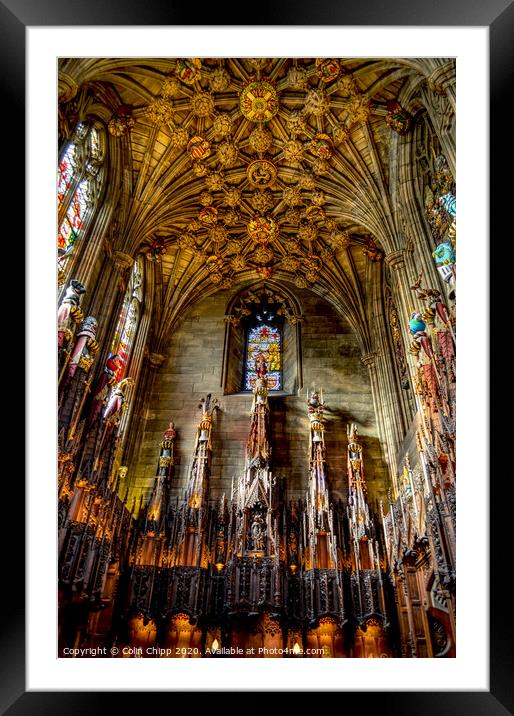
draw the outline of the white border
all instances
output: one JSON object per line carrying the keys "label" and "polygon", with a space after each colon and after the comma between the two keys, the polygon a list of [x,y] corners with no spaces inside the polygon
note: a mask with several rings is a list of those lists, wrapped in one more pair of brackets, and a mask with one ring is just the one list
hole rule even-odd
{"label": "white border", "polygon": [[[487,360],[488,304],[488,28],[285,27],[158,27],[154,28],[114,27],[27,27],[28,101],[27,105],[28,347],[28,360],[27,607],[27,690],[259,690],[288,689],[297,690],[488,690],[488,467]],[[56,659],[55,468],[55,358],[53,350],[55,330],[55,250],[56,72],[58,56],[152,57],[187,56],[330,56],[341,57],[420,56],[457,57],[458,303],[459,307],[458,400],[458,582],[457,659],[358,660],[328,659],[189,660],[159,659]]]}

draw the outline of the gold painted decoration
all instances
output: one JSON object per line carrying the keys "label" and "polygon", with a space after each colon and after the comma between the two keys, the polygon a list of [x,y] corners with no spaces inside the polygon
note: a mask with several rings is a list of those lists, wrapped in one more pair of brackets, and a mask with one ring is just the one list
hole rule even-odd
{"label": "gold painted decoration", "polygon": [[231,207],[235,207],[240,203],[241,199],[241,190],[236,187],[230,187],[224,191],[224,200],[227,205]]}
{"label": "gold painted decoration", "polygon": [[167,76],[163,81],[161,86],[160,95],[165,99],[169,99],[177,95],[180,91],[180,83],[176,77],[172,76]]}
{"label": "gold painted decoration", "polygon": [[220,282],[216,279],[212,279],[212,274],[218,274],[222,277],[222,271],[225,262],[221,254],[214,253],[214,254],[208,256],[206,260],[206,266],[207,270],[211,273],[211,279],[216,283]]}
{"label": "gold painted decoration", "polygon": [[332,142],[330,138],[327,134],[323,133],[317,133],[313,138],[310,143],[309,148],[312,154],[320,158],[327,159],[331,157],[333,152],[333,146]]}
{"label": "gold painted decoration", "polygon": [[181,81],[187,85],[191,85],[201,78],[201,68],[202,66],[200,58],[187,58],[185,59],[177,59],[175,69],[175,74]]}
{"label": "gold painted decoration", "polygon": [[311,200],[314,205],[319,206],[323,206],[326,202],[326,200],[324,192],[320,189],[316,189],[312,192],[311,196]]}
{"label": "gold painted decoration", "polygon": [[277,239],[279,233],[277,224],[274,220],[266,217],[255,217],[248,222],[247,227],[248,236],[254,241],[263,245],[265,245]]}
{"label": "gold painted decoration", "polygon": [[305,212],[306,218],[310,221],[323,221],[325,217],[325,210],[320,206],[312,205],[307,208]]}
{"label": "gold painted decoration", "polygon": [[222,288],[227,289],[232,288],[235,283],[235,280],[233,276],[226,275],[223,278],[221,285]]}
{"label": "gold painted decoration", "polygon": [[350,238],[348,232],[335,229],[331,232],[329,240],[330,244],[335,248],[339,249],[346,248],[350,245]]}
{"label": "gold painted decoration", "polygon": [[385,118],[386,124],[394,131],[403,137],[407,133],[410,128],[412,118],[409,112],[402,108],[400,104],[395,100],[392,100],[387,103],[388,112]]}
{"label": "gold painted decoration", "polygon": [[205,180],[208,189],[211,191],[221,190],[225,184],[225,179],[224,174],[220,171],[211,171],[206,175]]}
{"label": "gold painted decoration", "polygon": [[195,236],[189,233],[185,233],[180,236],[178,241],[180,248],[187,249],[191,249],[195,248],[196,244],[196,240]]}
{"label": "gold painted decoration", "polygon": [[203,191],[200,196],[200,203],[204,206],[209,206],[213,204],[214,198],[209,192],[205,191]]}
{"label": "gold painted decoration", "polygon": [[226,225],[232,225],[241,222],[241,216],[237,208],[229,208],[224,214],[222,219]]}
{"label": "gold painted decoration", "polygon": [[272,192],[268,190],[257,190],[253,192],[250,198],[250,202],[253,208],[257,211],[264,214],[272,208],[273,208],[275,202],[274,197]]}
{"label": "gold painted decoration", "polygon": [[217,285],[222,283],[223,279],[223,274],[218,271],[213,271],[211,272],[210,273],[210,278],[211,282]]}
{"label": "gold painted decoration", "polygon": [[316,185],[316,177],[310,172],[305,171],[301,173],[298,178],[298,184],[302,189],[309,190],[313,190]]}
{"label": "gold painted decoration", "polygon": [[144,112],[149,121],[157,125],[171,122],[173,117],[173,109],[171,104],[163,98],[159,97],[149,102]]}
{"label": "gold painted decoration", "polygon": [[291,207],[286,210],[285,214],[285,218],[289,223],[294,224],[298,224],[301,219],[301,211],[296,207]]}
{"label": "gold painted decoration", "polygon": [[191,112],[197,117],[207,117],[213,113],[215,104],[213,96],[208,91],[200,91],[193,94],[191,98]]}
{"label": "gold painted decoration", "polygon": [[342,95],[351,96],[355,95],[358,91],[356,85],[355,80],[352,74],[344,72],[339,78],[337,85],[338,90],[340,91]]}
{"label": "gold painted decoration", "polygon": [[208,225],[216,223],[218,216],[218,211],[216,207],[212,206],[207,206],[200,210],[198,217],[203,224]]}
{"label": "gold painted decoration", "polygon": [[197,232],[198,231],[202,229],[203,227],[202,223],[197,220],[198,219],[193,219],[187,226],[187,231],[191,233]]}
{"label": "gold painted decoration", "polygon": [[244,256],[240,254],[236,254],[231,261],[231,267],[235,270],[243,270],[246,266],[246,260]]}
{"label": "gold painted decoration", "polygon": [[218,244],[225,244],[228,238],[228,234],[225,227],[220,225],[216,225],[209,229],[208,235],[211,241]]}
{"label": "gold painted decoration", "polygon": [[240,110],[244,117],[250,121],[255,122],[268,122],[274,117],[279,108],[278,93],[273,84],[266,80],[254,80],[247,84],[240,93]]}
{"label": "gold painted decoration", "polygon": [[316,240],[317,236],[317,227],[313,224],[309,223],[307,224],[303,224],[299,227],[298,234],[299,238],[304,241],[312,241]]}
{"label": "gold painted decoration", "polygon": [[303,275],[302,274],[298,274],[294,279],[294,283],[296,287],[302,289],[307,287],[308,285],[307,281]]}
{"label": "gold painted decoration", "polygon": [[344,125],[340,124],[333,127],[332,132],[332,136],[335,143],[338,144],[348,141],[350,134],[348,129]]}
{"label": "gold painted decoration", "polygon": [[219,66],[212,70],[209,76],[209,85],[212,92],[224,92],[229,88],[231,79],[230,75],[227,70],[223,67]]}
{"label": "gold painted decoration", "polygon": [[215,118],[213,124],[213,130],[216,135],[223,137],[230,136],[233,130],[233,121],[230,115],[226,113],[219,113]]}
{"label": "gold painted decoration", "polygon": [[305,260],[305,268],[311,271],[319,272],[322,267],[322,263],[321,259],[318,255],[314,254],[309,254]]}
{"label": "gold painted decoration", "polygon": [[170,143],[174,148],[182,149],[186,147],[188,143],[189,139],[189,134],[186,128],[182,127],[176,127],[171,131],[170,138]]}
{"label": "gold painted decoration", "polygon": [[285,204],[290,207],[295,207],[303,204],[303,200],[300,188],[297,186],[290,186],[292,187],[287,187],[283,190],[282,197]]}
{"label": "gold painted decoration", "polygon": [[286,126],[289,133],[293,135],[299,134],[303,134],[307,133],[307,124],[303,112],[295,110],[290,113],[286,121]]}
{"label": "gold painted decoration", "polygon": [[216,154],[218,161],[222,167],[226,168],[234,166],[236,164],[238,156],[238,151],[236,146],[233,142],[225,141],[217,146]]}
{"label": "gold painted decoration", "polygon": [[332,82],[334,80],[338,77],[341,71],[341,65],[338,59],[334,59],[319,58],[315,60],[316,73],[321,80],[326,83]]}
{"label": "gold painted decoration", "polygon": [[270,61],[270,58],[258,57],[260,58],[249,58],[248,61],[252,68],[257,71],[261,71],[266,68]]}
{"label": "gold painted decoration", "polygon": [[227,248],[228,252],[233,253],[240,253],[243,248],[244,242],[239,239],[231,238],[228,243]]}
{"label": "gold painted decoration", "polygon": [[358,122],[366,122],[371,113],[371,102],[365,94],[358,94],[345,103],[345,108],[349,115],[348,119],[351,124]]}
{"label": "gold painted decoration", "polygon": [[135,124],[135,120],[131,115],[131,107],[124,105],[120,105],[113,114],[108,124],[108,130],[111,135],[117,137],[123,136],[129,133]]}
{"label": "gold painted decoration", "polygon": [[284,245],[286,249],[289,253],[292,253],[300,251],[300,245],[297,239],[289,238],[284,241]]}
{"label": "gold painted decoration", "polygon": [[254,258],[258,263],[265,264],[269,262],[274,258],[274,254],[272,249],[266,246],[261,246],[255,251]]}
{"label": "gold painted decoration", "polygon": [[330,166],[328,162],[325,158],[318,158],[314,160],[312,167],[313,167],[313,172],[317,175],[321,175],[329,173],[330,169]]}
{"label": "gold painted decoration", "polygon": [[196,176],[200,178],[206,176],[209,170],[206,164],[200,161],[195,161],[193,164],[193,172]]}
{"label": "gold painted decoration", "polygon": [[262,278],[267,279],[271,278],[273,274],[273,267],[263,266],[262,267],[258,267],[256,270],[257,274]]}
{"label": "gold painted decoration", "polygon": [[272,133],[266,128],[260,125],[259,124],[251,133],[249,137],[249,142],[253,151],[259,153],[265,153],[272,146],[273,137]]}
{"label": "gold painted decoration", "polygon": [[269,187],[276,181],[277,175],[277,170],[273,162],[265,159],[259,159],[251,162],[247,168],[247,176],[249,183],[253,186],[261,188]]}
{"label": "gold painted decoration", "polygon": [[297,163],[302,162],[304,155],[304,147],[303,143],[298,140],[290,140],[285,143],[283,151],[285,159],[290,162]]}
{"label": "gold painted decoration", "polygon": [[288,71],[287,76],[287,83],[290,88],[295,89],[305,89],[308,84],[308,74],[305,68],[297,65],[293,65]]}
{"label": "gold painted decoration", "polygon": [[210,155],[211,151],[211,147],[210,142],[206,139],[198,135],[194,135],[189,141],[187,146],[191,157],[194,160],[202,160],[206,158]]}
{"label": "gold painted decoration", "polygon": [[301,262],[299,258],[295,256],[286,256],[282,262],[282,266],[287,270],[293,271],[297,271],[301,266]]}
{"label": "gold painted decoration", "polygon": [[305,111],[310,114],[313,114],[318,117],[321,117],[328,113],[330,106],[330,99],[323,89],[311,89],[306,93],[305,104]]}

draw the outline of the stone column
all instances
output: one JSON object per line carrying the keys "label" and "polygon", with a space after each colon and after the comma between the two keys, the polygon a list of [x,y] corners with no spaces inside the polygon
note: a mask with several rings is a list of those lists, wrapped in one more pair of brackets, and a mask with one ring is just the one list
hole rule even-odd
{"label": "stone column", "polygon": [[369,372],[371,385],[374,408],[377,419],[377,424],[380,442],[385,454],[385,459],[392,474],[395,472],[396,455],[395,444],[392,429],[392,423],[388,408],[383,399],[377,368],[377,352],[373,351],[361,356],[362,363],[367,366]]}

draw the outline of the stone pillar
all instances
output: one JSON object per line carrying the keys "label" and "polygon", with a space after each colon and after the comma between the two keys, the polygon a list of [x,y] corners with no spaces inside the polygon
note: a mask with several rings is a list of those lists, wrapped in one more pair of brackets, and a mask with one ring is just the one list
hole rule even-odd
{"label": "stone pillar", "polygon": [[377,423],[379,438],[385,454],[385,458],[391,472],[395,473],[396,455],[395,442],[392,429],[392,421],[381,388],[377,367],[377,352],[370,352],[361,356],[362,363],[367,366],[369,372],[371,385],[374,408],[377,419]]}

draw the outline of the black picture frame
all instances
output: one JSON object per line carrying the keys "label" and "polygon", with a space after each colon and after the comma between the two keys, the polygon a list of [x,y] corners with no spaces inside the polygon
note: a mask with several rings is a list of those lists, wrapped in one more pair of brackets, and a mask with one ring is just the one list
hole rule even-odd
{"label": "black picture frame", "polygon": [[[499,253],[499,236],[507,236],[501,222],[511,204],[511,182],[500,169],[512,159],[512,129],[505,112],[506,99],[512,92],[514,6],[511,0],[491,0],[487,3],[452,0],[441,3],[429,3],[425,0],[395,0],[394,5],[373,0],[345,5],[329,0],[317,0],[311,4],[284,2],[256,6],[244,17],[243,6],[237,14],[238,25],[271,25],[476,26],[489,27],[490,47],[490,238],[495,240],[490,249],[491,292],[490,297],[490,331],[497,329],[500,316],[505,317],[507,277],[501,273],[509,268],[509,260],[494,261],[493,245]],[[214,4],[199,11],[198,6],[149,0],[143,3],[132,0],[90,0],[79,3],[74,0],[3,0],[0,4],[0,45],[4,132],[4,164],[10,173],[4,212],[11,213],[18,206],[18,217],[24,217],[23,188],[25,181],[24,143],[21,138],[25,113],[25,33],[28,26],[119,25],[153,26],[160,25],[195,25],[200,15],[204,26],[234,24],[223,20]],[[407,691],[366,692],[365,707],[372,711],[395,714],[467,714],[514,714],[514,690],[511,685],[514,666],[509,606],[511,601],[504,579],[510,570],[512,539],[507,511],[512,503],[506,494],[510,486],[510,474],[501,468],[502,453],[507,452],[510,438],[509,421],[497,419],[491,435],[490,491],[490,691],[429,692]],[[26,692],[25,682],[24,539],[22,524],[14,523],[16,549],[8,544],[9,537],[4,534],[4,558],[3,591],[7,601],[3,612],[4,622],[0,634],[0,704],[1,712],[16,716],[23,714],[63,714],[102,713],[120,708],[121,700],[130,699],[130,709],[148,708],[149,693],[120,692]],[[504,351],[490,353],[490,416],[495,416],[505,395],[506,371]],[[9,479],[7,498],[15,505],[24,505],[24,485],[18,470]],[[23,334],[17,325],[6,348],[19,354]],[[362,707],[362,692],[346,692],[340,696],[345,709],[351,708],[348,699]],[[6,245],[6,257],[16,251],[16,263],[20,266],[20,239],[18,235]],[[265,704],[266,694],[260,692],[252,702],[258,707]],[[476,580],[487,580],[489,576],[477,568]],[[484,331],[477,327],[477,340],[484,340]],[[170,706],[174,694],[164,694]],[[23,421],[18,421],[18,433],[22,432]],[[21,299],[16,296],[17,316]],[[24,405],[18,393],[16,404]],[[17,141],[5,141],[14,134]],[[505,256],[509,255],[506,237]]]}

